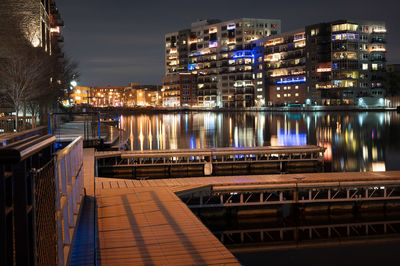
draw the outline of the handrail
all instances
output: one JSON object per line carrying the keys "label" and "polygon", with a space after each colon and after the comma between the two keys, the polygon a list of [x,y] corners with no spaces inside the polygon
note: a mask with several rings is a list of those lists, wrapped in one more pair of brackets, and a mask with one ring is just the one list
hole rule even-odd
{"label": "handrail", "polygon": [[34,137],[21,141],[19,141],[13,145],[2,147],[0,147],[0,162],[11,163],[17,163],[25,159],[31,155],[54,143],[55,141],[55,137],[48,135],[40,137]]}
{"label": "handrail", "polygon": [[78,217],[82,204],[82,200],[84,195],[83,182],[83,137],[78,137],[65,148],[57,153],[55,172],[56,204],[57,233],[58,249],[58,265],[66,265],[66,264],[70,250],[72,240],[77,224]]}
{"label": "handrail", "polygon": [[84,137],[80,136],[77,138],[63,149],[64,150],[59,151],[59,153],[57,155],[57,160],[59,161],[65,157],[66,155],[70,153],[72,149],[76,147],[83,139],[83,138]]}
{"label": "handrail", "polygon": [[0,146],[5,146],[11,143],[13,143],[17,141],[22,140],[30,136],[41,136],[46,134],[47,132],[47,128],[46,126],[43,126],[32,129],[26,130],[21,132],[8,134],[2,137],[0,137]]}

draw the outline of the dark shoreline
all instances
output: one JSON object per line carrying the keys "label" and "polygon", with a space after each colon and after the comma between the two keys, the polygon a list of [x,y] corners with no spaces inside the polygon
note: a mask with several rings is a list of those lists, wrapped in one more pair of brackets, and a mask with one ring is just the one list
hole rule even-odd
{"label": "dark shoreline", "polygon": [[155,107],[138,107],[134,108],[114,107],[97,108],[93,107],[88,108],[80,107],[81,110],[85,109],[88,111],[94,111],[99,112],[103,114],[110,115],[121,115],[144,114],[152,114],[175,113],[205,112],[212,112],[221,113],[225,112],[229,113],[236,112],[267,112],[271,113],[276,112],[341,112],[387,112],[396,111],[396,108],[382,108],[378,107],[372,108],[365,108],[350,106],[352,107],[340,106],[318,106],[316,107],[277,107],[255,108],[177,108]]}

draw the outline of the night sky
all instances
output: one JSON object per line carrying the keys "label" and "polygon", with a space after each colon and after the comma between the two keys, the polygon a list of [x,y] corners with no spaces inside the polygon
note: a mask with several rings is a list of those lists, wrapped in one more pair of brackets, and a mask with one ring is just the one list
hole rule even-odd
{"label": "night sky", "polygon": [[138,82],[144,84],[161,84],[161,79],[164,73],[164,34],[190,27],[191,23],[199,19],[214,18],[225,20],[244,17],[253,18],[272,18],[281,19],[283,32],[300,28],[306,25],[341,19],[385,20],[388,31],[388,63],[400,63],[400,16],[399,12],[400,4],[398,0],[335,0],[331,1],[317,0],[277,0],[273,1],[231,0],[227,1],[217,0],[155,1],[147,0],[57,0],[56,3],[65,22],[64,32],[66,55],[79,62],[79,71],[81,75],[79,84],[83,86],[95,86],[108,85],[125,86],[132,82]]}

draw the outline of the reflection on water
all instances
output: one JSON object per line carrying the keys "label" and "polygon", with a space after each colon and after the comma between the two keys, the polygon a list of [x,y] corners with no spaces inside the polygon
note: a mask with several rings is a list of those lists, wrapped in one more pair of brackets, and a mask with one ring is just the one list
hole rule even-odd
{"label": "reflection on water", "polygon": [[138,115],[120,118],[120,125],[128,136],[131,150],[172,149],[194,149],[212,147],[249,147],[270,145],[277,146],[305,145],[309,144],[322,146],[326,147],[325,159],[334,171],[365,171],[400,170],[400,159],[397,153],[400,149],[400,142],[397,136],[400,132],[400,115],[393,112],[337,113],[257,113],[253,112],[229,113],[203,112],[199,113],[164,114],[154,115]]}

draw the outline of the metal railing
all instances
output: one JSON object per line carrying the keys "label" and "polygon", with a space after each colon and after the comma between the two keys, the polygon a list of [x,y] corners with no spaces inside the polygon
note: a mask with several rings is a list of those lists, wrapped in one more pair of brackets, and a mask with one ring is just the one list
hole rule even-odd
{"label": "metal railing", "polygon": [[350,182],[333,182],[299,183],[268,185],[253,185],[213,186],[211,192],[208,190],[203,193],[195,191],[190,196],[186,195],[181,199],[191,208],[229,207],[252,206],[267,206],[291,204],[320,204],[343,203],[377,202],[400,201],[400,180],[386,180],[374,181],[366,180],[368,181]]}
{"label": "metal railing", "polygon": [[56,247],[52,238],[55,234],[54,225],[55,218],[52,206],[55,192],[52,183],[54,179],[53,162],[53,147],[55,138],[48,135],[44,136],[29,136],[24,139],[18,139],[19,134],[7,139],[13,142],[0,148],[0,265],[35,265],[39,264],[54,265],[56,256]]}
{"label": "metal railing", "polygon": [[93,142],[97,141],[101,138],[100,133],[100,112],[75,112],[73,113],[55,113],[49,114],[48,120],[49,126],[49,134],[55,135],[58,141],[62,141],[64,140],[69,141],[77,136],[83,136],[83,140],[87,142]]}
{"label": "metal railing", "polygon": [[2,148],[0,145],[0,265],[65,265],[78,217],[83,196],[83,138],[79,137],[54,156],[54,150],[55,136],[42,135],[47,128],[39,128],[34,130],[13,134],[2,140]]}
{"label": "metal railing", "polygon": [[56,157],[55,174],[56,204],[57,235],[58,257],[58,265],[65,265],[67,261],[72,239],[77,223],[77,219],[79,214],[84,193],[83,184],[83,137],[79,137],[58,153]]}
{"label": "metal railing", "polygon": [[48,132],[48,128],[44,126],[43,126],[35,128],[16,133],[8,134],[3,135],[5,136],[0,136],[0,147],[12,144],[13,143],[35,136],[43,136],[47,134]]}

